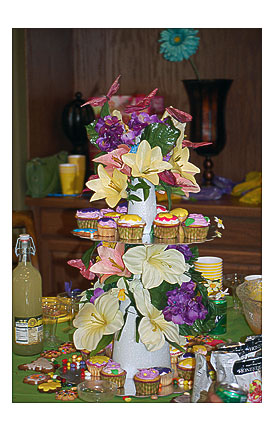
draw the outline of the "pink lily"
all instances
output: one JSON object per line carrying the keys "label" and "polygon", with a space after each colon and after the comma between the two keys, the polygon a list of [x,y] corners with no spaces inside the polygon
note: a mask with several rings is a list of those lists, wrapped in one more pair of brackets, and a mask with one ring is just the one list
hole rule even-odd
{"label": "pink lily", "polygon": [[77,259],[75,260],[71,260],[67,262],[70,266],[78,268],[80,270],[80,274],[85,278],[89,280],[93,280],[95,277],[95,275],[90,269],[93,264],[92,260],[90,261],[88,269],[87,270],[81,259]]}
{"label": "pink lily", "polygon": [[206,142],[194,143],[188,140],[183,140],[182,143],[183,147],[193,148],[197,148],[199,147],[214,144],[211,142]]}
{"label": "pink lily", "polygon": [[154,97],[158,90],[158,88],[156,88],[147,96],[143,99],[136,105],[129,105],[125,107],[124,112],[128,114],[130,113],[143,111],[144,110],[149,107],[151,100]]}
{"label": "pink lily", "polygon": [[124,154],[128,153],[130,150],[128,146],[124,144],[120,144],[118,148],[108,153],[93,159],[93,161],[98,163],[102,163],[106,165],[105,169],[108,173],[112,173],[115,168],[116,168],[128,176],[130,176],[131,172],[131,168],[124,163],[121,156]]}
{"label": "pink lily", "polygon": [[124,261],[123,263],[122,257],[124,253],[124,244],[118,242],[115,249],[104,246],[99,246],[97,250],[99,256],[101,260],[97,262],[91,266],[90,271],[91,271],[97,274],[101,274],[100,281],[102,284],[110,275],[117,275],[126,277],[130,277],[132,275],[129,271],[125,266]]}
{"label": "pink lily", "polygon": [[119,84],[118,82],[121,76],[122,75],[119,75],[114,82],[110,88],[106,96],[100,97],[93,97],[89,99],[88,100],[87,102],[80,106],[82,107],[89,104],[89,105],[94,106],[103,106],[106,101],[109,101],[112,96],[117,92],[119,88]]}
{"label": "pink lily", "polygon": [[184,123],[192,121],[192,116],[189,114],[179,110],[171,106],[166,108],[167,113],[177,120],[178,121],[182,123]]}
{"label": "pink lily", "polygon": [[176,186],[180,187],[181,189],[185,194],[188,198],[190,192],[194,193],[198,193],[200,190],[200,188],[198,184],[196,183],[194,184],[191,180],[184,178],[178,173],[173,173],[176,179]]}

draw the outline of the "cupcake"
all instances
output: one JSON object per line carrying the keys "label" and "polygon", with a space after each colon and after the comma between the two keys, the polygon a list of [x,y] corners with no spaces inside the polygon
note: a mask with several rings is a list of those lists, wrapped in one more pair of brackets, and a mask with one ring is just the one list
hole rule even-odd
{"label": "cupcake", "polygon": [[77,224],[79,228],[96,228],[98,218],[100,217],[100,210],[95,208],[83,208],[85,209],[81,209],[77,210],[75,217],[76,217]]}
{"label": "cupcake", "polygon": [[162,212],[158,214],[157,214],[155,218],[153,223],[154,233],[155,237],[160,238],[174,238],[178,236],[179,225],[180,223],[178,217],[170,213],[166,212]]}
{"label": "cupcake", "polygon": [[185,240],[189,241],[205,239],[207,235],[209,229],[210,221],[209,217],[205,216],[201,214],[189,214],[188,218],[183,222],[184,236]]}
{"label": "cupcake", "polygon": [[119,219],[117,221],[118,231],[120,239],[128,240],[129,239],[142,239],[144,228],[146,224],[144,220],[140,217],[138,215],[132,214],[124,214],[126,215],[121,215]]}
{"label": "cupcake", "polygon": [[175,208],[170,211],[170,213],[178,217],[178,218],[181,223],[186,220],[186,219],[188,215],[188,211],[186,209],[182,208]]}
{"label": "cupcake", "polygon": [[139,395],[150,395],[157,394],[159,389],[160,377],[159,373],[156,369],[150,368],[148,369],[144,368],[146,369],[141,369],[135,374],[133,379],[135,384],[136,390],[136,394]]}
{"label": "cupcake", "polygon": [[126,371],[122,369],[118,363],[111,361],[109,361],[107,365],[100,371],[100,378],[103,380],[108,380],[114,383],[120,388],[124,386],[126,378]]}
{"label": "cupcake", "polygon": [[186,380],[194,379],[193,378],[195,370],[196,361],[194,357],[189,357],[191,358],[185,358],[178,362],[177,366],[177,370],[179,378],[183,378]]}
{"label": "cupcake", "polygon": [[171,384],[174,376],[174,372],[171,368],[165,367],[152,367],[159,372],[160,378],[160,382],[162,386],[167,386]]}
{"label": "cupcake", "polygon": [[86,362],[86,365],[88,369],[92,376],[100,376],[100,371],[106,366],[110,359],[109,357],[105,356],[101,356],[97,355],[99,356],[93,356],[89,358]]}
{"label": "cupcake", "polygon": [[116,228],[117,228],[117,224],[115,220],[109,217],[103,217],[98,220],[97,225],[98,235],[104,237],[111,237],[115,236]]}
{"label": "cupcake", "polygon": [[127,214],[128,208],[128,204],[127,202],[123,202],[119,204],[118,204],[116,208],[116,212],[122,214]]}
{"label": "cupcake", "polygon": [[115,220],[116,221],[120,218],[121,214],[122,213],[114,212],[109,212],[105,214],[104,217],[109,217]]}
{"label": "cupcake", "polygon": [[162,205],[157,205],[156,210],[157,210],[157,214],[161,212],[167,212],[167,210],[166,206]]}
{"label": "cupcake", "polygon": [[97,231],[96,229],[86,228],[80,228],[78,229],[74,229],[72,232],[74,235],[87,238],[94,238],[92,237],[97,236]]}

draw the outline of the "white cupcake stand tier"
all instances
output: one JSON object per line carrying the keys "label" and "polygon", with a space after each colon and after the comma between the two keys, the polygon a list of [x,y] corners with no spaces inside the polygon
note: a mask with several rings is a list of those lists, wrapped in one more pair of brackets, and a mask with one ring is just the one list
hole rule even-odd
{"label": "white cupcake stand tier", "polygon": [[[168,342],[166,342],[161,349],[150,353],[142,342],[136,342],[136,323],[137,313],[134,307],[129,307],[127,314],[128,314],[124,327],[119,340],[116,340],[117,334],[115,334],[113,348],[112,359],[121,365],[121,367],[127,371],[127,376],[124,388],[118,390],[117,395],[126,396],[136,396],[136,391],[133,377],[138,370],[142,368],[161,367],[167,367],[172,369],[170,357],[170,351]],[[217,235],[217,226],[210,225],[207,236],[204,240],[188,242],[184,242],[184,236],[180,235],[175,238],[163,239],[157,238],[149,233],[144,234],[141,240],[121,240],[117,234],[113,237],[101,237],[94,235],[90,238],[79,235],[76,236],[93,241],[117,242],[127,244],[142,244],[146,245],[159,244],[168,244],[166,245],[183,244],[187,245],[203,243],[207,241],[212,241]],[[162,387],[161,391],[157,396],[164,396],[172,394],[180,394],[187,391],[182,387],[172,385]],[[125,301],[121,301],[120,310],[124,313],[126,308],[131,301],[127,298]]]}

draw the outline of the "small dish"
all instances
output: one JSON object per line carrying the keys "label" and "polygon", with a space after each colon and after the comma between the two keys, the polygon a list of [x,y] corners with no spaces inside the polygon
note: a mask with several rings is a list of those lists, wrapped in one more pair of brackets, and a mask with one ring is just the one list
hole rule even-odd
{"label": "small dish", "polygon": [[111,400],[115,396],[117,392],[117,386],[115,383],[104,380],[93,380],[89,381],[85,381],[77,385],[77,389],[79,398],[83,400],[83,401],[96,403],[97,402],[107,402]]}

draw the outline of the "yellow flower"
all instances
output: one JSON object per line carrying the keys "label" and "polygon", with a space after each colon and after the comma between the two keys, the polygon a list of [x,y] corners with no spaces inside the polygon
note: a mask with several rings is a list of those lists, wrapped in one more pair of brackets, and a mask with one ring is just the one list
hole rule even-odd
{"label": "yellow flower", "polygon": [[91,351],[96,348],[103,335],[107,335],[112,334],[119,330],[124,324],[123,314],[119,309],[119,300],[112,295],[105,293],[97,298],[94,303],[86,303],[80,310],[73,322],[73,325],[77,328],[73,337],[76,348],[80,350],[85,349]]}
{"label": "yellow flower", "polygon": [[185,281],[189,281],[191,279],[183,273],[187,270],[183,254],[174,249],[170,249],[166,250],[167,245],[158,244],[156,245],[147,245],[137,246],[127,250],[123,257],[123,260],[127,269],[133,274],[142,274],[142,283],[145,289],[148,289],[159,286],[164,280],[171,284],[181,284]]}
{"label": "yellow flower", "polygon": [[138,331],[140,336],[140,340],[146,347],[148,351],[155,351],[159,349],[165,344],[165,336],[169,341],[179,343],[179,327],[172,322],[166,321],[162,312],[152,305],[148,290],[138,288],[134,290],[134,296],[137,308],[143,316],[139,324]]}
{"label": "yellow flower", "polygon": [[121,198],[127,198],[127,194],[126,190],[127,186],[127,181],[128,177],[115,168],[111,176],[107,173],[102,164],[98,165],[98,172],[99,178],[97,179],[91,180],[86,183],[87,187],[95,192],[90,200],[91,201],[105,199],[108,206],[115,207]]}
{"label": "yellow flower", "polygon": [[193,164],[189,162],[188,163],[189,157],[189,149],[186,147],[182,148],[182,140],[181,143],[178,139],[176,146],[174,147],[172,155],[169,161],[172,165],[172,167],[171,171],[174,172],[178,173],[183,177],[189,180],[196,185],[196,181],[193,174],[199,173],[200,169]]}
{"label": "yellow flower", "polygon": [[163,161],[163,158],[160,147],[157,146],[152,149],[148,141],[144,140],[138,146],[137,153],[129,153],[122,155],[123,162],[132,168],[132,177],[141,177],[146,179],[155,185],[159,185],[159,178],[158,173],[167,170],[171,169],[171,164],[167,162]]}

